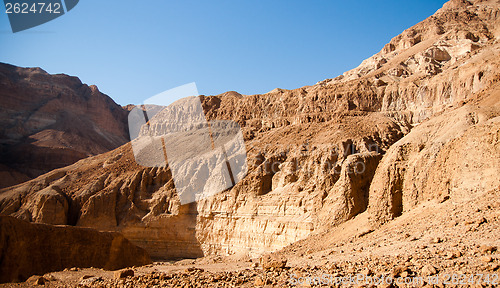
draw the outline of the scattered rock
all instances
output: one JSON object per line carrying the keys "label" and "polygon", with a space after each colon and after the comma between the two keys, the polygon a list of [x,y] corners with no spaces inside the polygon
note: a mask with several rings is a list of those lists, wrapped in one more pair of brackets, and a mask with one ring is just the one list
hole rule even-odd
{"label": "scattered rock", "polygon": [[78,285],[80,287],[91,287],[91,286],[100,282],[102,282],[105,280],[101,277],[91,277],[80,281]]}
{"label": "scattered rock", "polygon": [[405,266],[397,266],[393,268],[392,273],[392,277],[397,277],[401,276],[402,273],[406,271],[407,271],[407,267]]}
{"label": "scattered rock", "polygon": [[439,238],[440,237],[435,237],[432,242],[436,244],[443,242],[443,239]]}
{"label": "scattered rock", "polygon": [[279,268],[283,268],[286,266],[287,260],[284,256],[282,256],[274,254],[269,254],[262,256],[260,259],[260,263],[263,269],[267,270],[268,269],[275,268],[273,269]]}
{"label": "scattered rock", "polygon": [[80,281],[90,278],[95,277],[92,275],[82,275],[84,276],[80,277]]}
{"label": "scattered rock", "polygon": [[367,276],[371,276],[373,275],[373,271],[371,269],[367,268],[365,268],[362,272],[363,275]]}
{"label": "scattered rock", "polygon": [[437,273],[437,269],[434,266],[430,264],[427,264],[423,266],[421,270],[421,274],[424,276],[431,276],[436,274]]}
{"label": "scattered rock", "polygon": [[57,281],[57,279],[54,275],[50,274],[46,274],[48,275],[44,275],[44,278],[48,281]]}
{"label": "scattered rock", "polygon": [[497,249],[497,247],[495,246],[485,245],[483,245],[479,247],[479,251],[483,254],[492,253],[496,251]]}
{"label": "scattered rock", "polygon": [[130,269],[123,269],[114,272],[114,278],[117,279],[125,278],[130,276],[131,277],[135,276],[134,275],[134,270]]}
{"label": "scattered rock", "polygon": [[491,260],[493,260],[491,256],[483,256],[479,259],[481,259],[481,261],[488,263],[493,261]]}
{"label": "scattered rock", "polygon": [[255,276],[254,285],[257,286],[261,286],[265,285],[265,283],[263,279],[259,276],[257,276],[256,278]]}

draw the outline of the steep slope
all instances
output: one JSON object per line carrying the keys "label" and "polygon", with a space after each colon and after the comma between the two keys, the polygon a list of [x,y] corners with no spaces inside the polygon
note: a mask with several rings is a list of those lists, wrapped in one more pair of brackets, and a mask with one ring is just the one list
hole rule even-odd
{"label": "steep slope", "polygon": [[405,137],[392,146],[379,165],[370,188],[370,209],[374,222],[383,223],[404,213],[411,210],[416,206],[430,199],[447,200],[458,202],[471,200],[486,192],[500,189],[500,179],[498,175],[500,168],[499,156],[500,152],[500,83],[497,83],[468,104],[462,107],[435,117],[417,126]]}
{"label": "steep slope", "polygon": [[77,78],[61,74],[57,75],[51,75],[38,68],[22,68],[0,63],[0,100],[2,104],[0,108],[0,187],[7,187],[35,177],[54,169],[69,165],[83,158],[112,150],[128,141],[126,118],[127,112],[107,96],[98,91],[96,86],[88,86],[84,84]]}
{"label": "steep slope", "polygon": [[[208,119],[230,119],[238,122],[243,129],[248,155],[248,175],[233,188],[193,204],[180,205],[168,167],[142,167],[136,163],[129,144],[108,153],[81,160],[73,165],[56,170],[16,187],[0,190],[0,213],[36,222],[67,224],[121,232],[134,243],[146,249],[155,258],[185,258],[216,254],[258,255],[281,248],[315,234],[322,235],[357,216],[367,220],[360,223],[369,231],[432,198],[457,201],[498,189],[498,137],[498,82],[500,78],[499,35],[500,4],[496,1],[453,1],[448,3],[434,15],[396,37],[380,52],[340,78],[326,80],[312,86],[291,90],[277,90],[261,95],[243,96],[233,92],[216,96],[200,97]],[[478,150],[466,157],[462,152],[485,140],[484,151]]]}

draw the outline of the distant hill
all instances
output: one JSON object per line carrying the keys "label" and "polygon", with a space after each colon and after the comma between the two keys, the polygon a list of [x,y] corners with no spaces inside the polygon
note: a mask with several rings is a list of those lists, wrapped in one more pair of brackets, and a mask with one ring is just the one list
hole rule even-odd
{"label": "distant hill", "polygon": [[0,62],[0,187],[7,187],[33,178],[57,168],[69,165],[83,158],[109,151],[129,141],[126,123],[127,111],[117,104],[109,97],[99,91],[97,87],[84,84],[77,78],[62,74],[52,75],[39,68],[21,68]]}

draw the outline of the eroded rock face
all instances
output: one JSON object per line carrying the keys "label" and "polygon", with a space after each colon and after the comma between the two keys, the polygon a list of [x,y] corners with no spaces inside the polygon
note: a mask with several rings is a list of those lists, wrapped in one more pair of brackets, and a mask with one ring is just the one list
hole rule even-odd
{"label": "eroded rock face", "polygon": [[328,227],[335,226],[348,220],[367,209],[369,197],[369,188],[376,169],[382,156],[378,153],[374,152],[368,153],[361,153],[350,155],[343,164],[340,173],[340,179],[334,184],[323,203],[327,209],[322,210],[319,216],[324,230],[328,230]]}
{"label": "eroded rock face", "polygon": [[42,275],[48,272],[57,271],[73,267],[97,267],[112,270],[138,265],[145,265],[151,262],[149,255],[142,249],[132,244],[119,233],[101,232],[91,229],[66,226],[54,226],[42,224],[32,224],[9,216],[0,216],[0,260],[0,283],[23,281],[32,275]]}
{"label": "eroded rock face", "polygon": [[[120,231],[135,244],[145,248],[153,257],[164,258],[198,257],[210,254],[235,254],[256,255],[275,250],[306,237],[315,231],[320,231],[324,224],[332,220],[327,215],[333,204],[324,199],[340,192],[347,209],[338,208],[338,223],[366,209],[366,194],[368,182],[381,156],[389,146],[403,135],[402,127],[394,121],[380,113],[345,115],[340,119],[323,124],[315,123],[309,124],[307,128],[296,125],[276,129],[273,133],[258,135],[248,142],[248,175],[233,188],[190,205],[181,205],[169,170],[161,167],[148,168],[139,166],[135,161],[130,145],[125,145],[114,151],[80,161],[71,166],[59,169],[20,186],[3,190],[0,196],[1,213],[11,215],[35,221],[40,213],[35,209],[46,191],[58,187],[68,199],[67,224],[90,227],[108,231]],[[61,213],[56,219],[65,221]],[[337,188],[331,189],[336,182],[340,183]],[[318,217],[323,210],[325,218]],[[356,199],[351,205],[351,197]]]}
{"label": "eroded rock face", "polygon": [[67,224],[68,204],[66,197],[57,186],[50,186],[46,188],[41,190],[37,194],[35,200],[31,204],[32,206],[28,208],[32,215],[31,219],[33,222],[50,224],[57,225],[63,225]]}
{"label": "eroded rock face", "polygon": [[486,98],[479,100],[472,104],[443,114],[417,126],[405,137],[391,147],[380,164],[374,177],[370,189],[370,210],[376,223],[383,223],[410,210],[419,204],[430,199],[461,201],[470,200],[484,193],[500,188],[500,179],[496,176],[500,170],[498,158],[500,151],[499,137],[500,133],[500,96],[498,83],[485,93]]}
{"label": "eroded rock face", "polygon": [[88,86],[84,84],[77,78],[61,74],[51,75],[39,68],[22,68],[0,63],[0,97],[2,104],[0,108],[0,151],[1,163],[4,167],[0,181],[0,187],[7,187],[35,177],[54,169],[69,165],[83,158],[112,150],[128,141],[126,118],[127,112],[110,98],[99,91],[96,86]]}
{"label": "eroded rock face", "polygon": [[[244,96],[233,92],[201,98],[207,120],[234,120],[242,127],[248,159],[248,175],[231,189],[189,205],[180,205],[169,167],[143,167],[136,163],[130,145],[125,145],[113,151],[77,162],[16,187],[0,190],[0,213],[33,220],[40,214],[33,209],[46,189],[58,188],[68,201],[67,224],[122,232],[124,236],[158,258],[181,258],[215,254],[240,254],[253,256],[276,250],[297,241],[342,224],[363,212],[369,213],[374,223],[379,224],[408,211],[427,198],[458,199],[497,188],[498,152],[498,97],[493,94],[498,88],[500,66],[498,34],[498,2],[484,1],[466,4],[453,1],[433,16],[393,39],[382,51],[342,77],[323,81],[313,86],[290,90],[276,89],[267,94]],[[489,143],[467,155],[460,154],[482,141]],[[55,194],[50,207],[64,207]]]}

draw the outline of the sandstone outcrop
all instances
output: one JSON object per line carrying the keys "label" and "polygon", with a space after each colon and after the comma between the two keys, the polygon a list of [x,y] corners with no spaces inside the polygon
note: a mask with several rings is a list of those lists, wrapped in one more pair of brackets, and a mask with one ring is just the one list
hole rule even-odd
{"label": "sandstone outcrop", "polygon": [[127,112],[110,98],[100,92],[96,86],[88,86],[82,83],[78,78],[68,76],[63,74],[51,75],[39,68],[22,68],[0,63],[0,97],[2,104],[0,108],[0,173],[0,187],[6,187],[17,184],[58,168],[69,165],[83,158],[109,151],[129,141],[126,123]]}
{"label": "sandstone outcrop", "polygon": [[500,180],[497,176],[500,169],[498,158],[500,154],[500,144],[499,140],[500,130],[500,87],[498,83],[484,93],[486,98],[475,101],[470,104],[435,117],[417,126],[406,136],[391,147],[378,167],[370,188],[370,210],[375,222],[382,223],[412,209],[417,205],[425,201],[432,199],[463,201],[474,198],[483,193],[500,189]]}
{"label": "sandstone outcrop", "polygon": [[32,275],[42,275],[48,272],[57,271],[73,267],[97,267],[112,270],[139,265],[149,264],[151,261],[148,254],[142,249],[132,244],[119,233],[107,232],[101,232],[88,228],[84,228],[64,226],[54,226],[42,224],[32,224],[9,216],[0,216],[0,283],[23,281]]}

